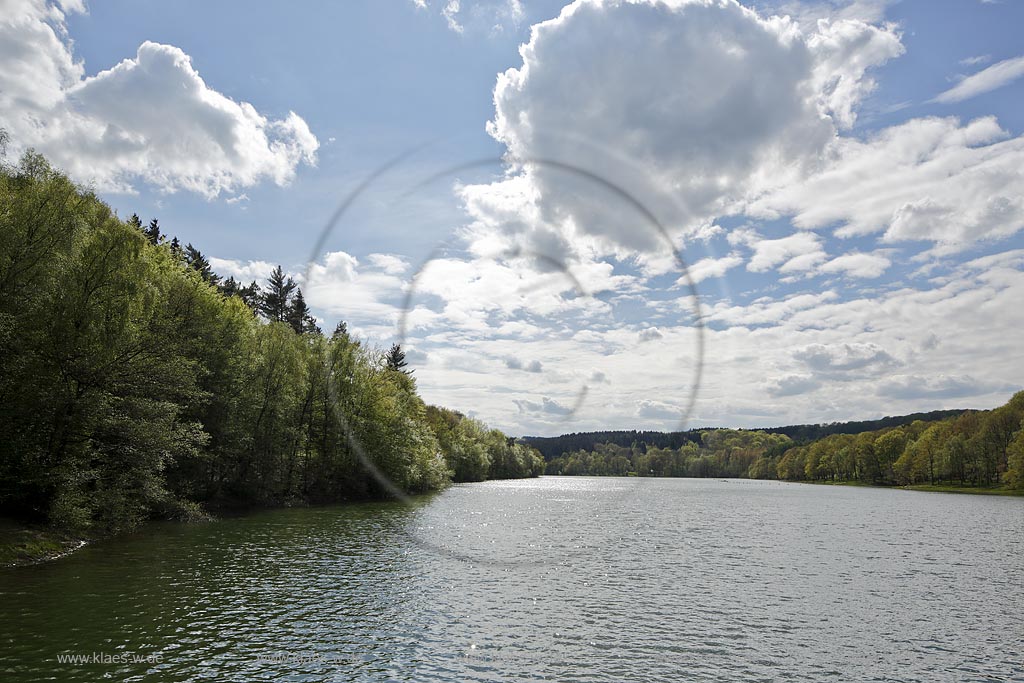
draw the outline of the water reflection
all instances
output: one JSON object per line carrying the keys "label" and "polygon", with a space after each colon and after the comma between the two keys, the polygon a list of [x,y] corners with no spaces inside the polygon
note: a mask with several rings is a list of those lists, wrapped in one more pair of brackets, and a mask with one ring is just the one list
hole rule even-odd
{"label": "water reflection", "polygon": [[[1022,680],[1020,614],[1024,613],[1024,500],[746,481],[544,478],[458,486],[409,507],[389,503],[274,511],[197,526],[159,525],[130,538],[95,544],[51,565],[0,572],[2,667],[5,681],[197,680],[338,681],[402,680],[757,681],[787,677],[812,680]],[[59,655],[123,654],[124,662],[58,662]]]}

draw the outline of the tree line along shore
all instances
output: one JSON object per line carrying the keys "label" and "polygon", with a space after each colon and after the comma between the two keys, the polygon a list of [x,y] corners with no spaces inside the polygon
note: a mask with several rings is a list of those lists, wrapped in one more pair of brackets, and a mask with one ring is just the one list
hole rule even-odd
{"label": "tree line along shore", "polygon": [[803,425],[785,429],[791,434],[760,430],[708,429],[674,433],[638,432],[627,446],[623,437],[630,433],[577,434],[549,439],[526,439],[549,454],[563,442],[576,447],[548,460],[545,473],[562,475],[696,477],[722,477],[928,488],[939,490],[1012,492],[1024,493],[1024,392],[1018,392],[1004,405],[992,410],[940,411],[934,414],[877,420],[882,428],[850,431],[843,425]]}
{"label": "tree line along shore", "polygon": [[77,539],[124,532],[151,518],[191,519],[223,506],[308,504],[385,497],[392,485],[405,494],[438,490],[453,481],[538,476],[545,466],[538,452],[459,412],[424,404],[399,346],[384,352],[352,337],[343,322],[326,335],[309,312],[300,288],[278,267],[266,283],[244,284],[217,276],[200,250],[163,235],[159,221],[122,220],[90,191],[73,183],[38,154],[30,153],[0,169],[0,428],[0,516],[8,520],[0,529],[8,555],[51,554]]}

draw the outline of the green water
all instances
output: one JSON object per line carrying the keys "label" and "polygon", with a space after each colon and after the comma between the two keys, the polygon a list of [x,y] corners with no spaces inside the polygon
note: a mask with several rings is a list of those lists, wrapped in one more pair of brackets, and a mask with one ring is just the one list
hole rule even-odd
{"label": "green water", "polygon": [[[155,524],[137,535],[98,543],[47,565],[0,571],[0,681],[262,681],[491,680],[666,681],[869,680],[912,681],[1023,680],[1024,500],[770,482],[546,477],[538,480],[463,485],[413,504],[384,503],[271,511],[199,525]],[[86,663],[61,661],[69,656],[100,658]]]}

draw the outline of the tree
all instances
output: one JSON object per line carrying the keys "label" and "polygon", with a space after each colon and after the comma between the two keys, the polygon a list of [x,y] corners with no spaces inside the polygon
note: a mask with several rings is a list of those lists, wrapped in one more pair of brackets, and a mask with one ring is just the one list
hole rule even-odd
{"label": "tree", "polygon": [[160,230],[158,220],[155,218],[150,221],[148,227],[144,230],[144,234],[152,245],[156,246],[160,244],[164,237]]}
{"label": "tree", "polygon": [[399,344],[395,342],[385,356],[386,365],[387,369],[404,373],[408,375],[412,373],[412,371],[403,370],[408,364],[405,359],[406,355]]}
{"label": "tree", "polygon": [[296,292],[288,308],[286,315],[286,320],[297,334],[320,333],[320,330],[316,322],[304,300],[301,288],[296,288]]}
{"label": "tree", "polygon": [[207,258],[199,250],[190,243],[185,246],[184,256],[186,264],[192,269],[199,273],[203,280],[214,286],[218,286],[220,282],[220,277],[215,274]]}
{"label": "tree", "polygon": [[170,243],[170,251],[173,258],[178,261],[181,261],[184,257],[183,251],[181,247],[179,239],[175,236]]}
{"label": "tree", "polygon": [[249,285],[239,288],[238,293],[239,297],[254,314],[259,313],[259,309],[262,298],[262,292],[257,282],[253,280]]}
{"label": "tree", "polygon": [[[1009,445],[1008,469],[1004,477],[1009,486],[1016,489],[1024,489],[1024,421],[1020,425],[1015,437]],[[1017,394],[1016,398],[1022,394]]]}
{"label": "tree", "polygon": [[905,432],[901,427],[883,433],[874,440],[874,453],[877,463],[878,483],[892,482],[895,478],[894,465],[905,449],[907,441]]}
{"label": "tree", "polygon": [[261,294],[259,305],[259,311],[269,322],[286,322],[288,315],[291,296],[296,287],[295,281],[285,275],[279,264],[271,274],[266,291]]}
{"label": "tree", "polygon": [[238,295],[240,289],[239,284],[234,278],[233,276],[229,276],[229,278],[220,285],[220,291],[224,296],[229,297]]}

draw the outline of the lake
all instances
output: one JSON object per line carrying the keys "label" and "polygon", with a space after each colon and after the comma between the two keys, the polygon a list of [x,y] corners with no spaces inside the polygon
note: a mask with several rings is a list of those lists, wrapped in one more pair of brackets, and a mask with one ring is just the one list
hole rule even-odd
{"label": "lake", "polygon": [[381,503],[270,511],[198,525],[155,524],[132,536],[92,544],[63,559],[36,567],[0,570],[0,670],[6,683],[43,680],[268,681],[478,681],[519,680],[586,681],[1024,681],[1024,499],[741,480],[546,477],[461,485],[411,504]]}

